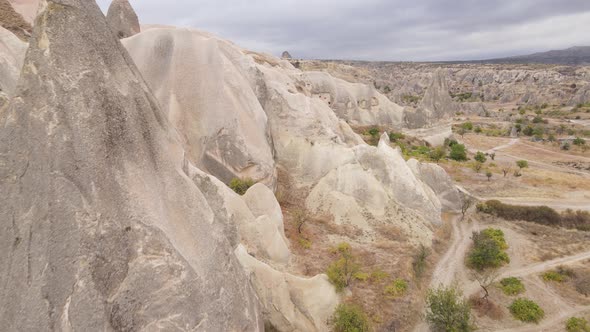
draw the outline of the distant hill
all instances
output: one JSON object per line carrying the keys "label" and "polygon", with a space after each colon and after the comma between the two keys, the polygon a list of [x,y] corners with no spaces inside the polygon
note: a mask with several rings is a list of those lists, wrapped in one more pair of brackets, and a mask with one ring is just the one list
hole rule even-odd
{"label": "distant hill", "polygon": [[492,59],[477,61],[468,61],[475,63],[496,63],[500,64],[505,63],[511,64],[512,63],[516,64],[535,63],[569,65],[590,65],[590,46],[576,46],[562,50],[554,50],[526,55],[509,57],[496,59]]}

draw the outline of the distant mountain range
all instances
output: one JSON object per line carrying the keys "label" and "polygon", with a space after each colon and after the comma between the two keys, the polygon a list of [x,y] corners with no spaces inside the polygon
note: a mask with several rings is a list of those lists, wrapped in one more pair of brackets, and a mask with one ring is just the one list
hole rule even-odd
{"label": "distant mountain range", "polygon": [[528,55],[516,56],[494,59],[471,61],[465,61],[471,63],[478,63],[519,64],[534,63],[568,65],[590,65],[590,46],[575,46],[570,48],[562,50],[553,50],[545,52],[541,52]]}

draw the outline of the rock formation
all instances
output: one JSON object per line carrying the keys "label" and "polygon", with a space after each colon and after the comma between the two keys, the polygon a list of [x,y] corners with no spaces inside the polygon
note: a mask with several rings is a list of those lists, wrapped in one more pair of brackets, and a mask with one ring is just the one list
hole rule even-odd
{"label": "rock formation", "polygon": [[453,101],[449,94],[448,86],[446,82],[444,69],[440,68],[434,72],[432,80],[415,112],[405,112],[405,121],[408,127],[413,128],[419,128],[433,126],[449,120],[457,109],[457,105]]}
{"label": "rock formation", "polygon": [[281,58],[287,60],[293,59],[292,58],[291,54],[287,51],[284,51],[282,54]]}
{"label": "rock formation", "polygon": [[139,20],[134,10],[128,0],[113,0],[108,10],[106,17],[109,25],[114,33],[121,39],[130,37],[140,32],[140,27]]}
{"label": "rock formation", "polygon": [[0,326],[9,331],[174,330],[180,328],[198,331],[254,331],[263,329],[257,298],[232,250],[239,245],[227,237],[234,226],[212,207],[194,182],[185,173],[183,151],[175,134],[124,48],[113,37],[95,1],[75,0],[49,1],[35,28],[16,93],[0,120],[0,199],[4,203],[0,213],[0,283]]}
{"label": "rock formation", "polygon": [[0,28],[0,111],[15,89],[18,78],[23,62],[26,49],[26,44],[20,40],[13,34],[9,31],[1,27]]}
{"label": "rock formation", "polygon": [[0,26],[12,32],[22,40],[26,41],[29,37],[32,30],[30,23],[26,21],[19,13],[14,10],[11,4],[8,0],[0,0]]}
{"label": "rock formation", "polygon": [[15,11],[20,14],[23,18],[29,25],[33,25],[34,20],[37,14],[39,7],[39,0],[8,0],[11,4]]}
{"label": "rock formation", "polygon": [[251,178],[256,181],[262,181],[273,188],[276,181],[275,167],[270,139],[267,135],[269,130],[266,115],[252,90],[243,88],[249,84],[240,72],[241,68],[232,64],[231,59],[244,56],[233,48],[208,36],[186,29],[150,29],[138,35],[122,41],[162,106],[170,122],[174,125],[181,135],[188,158],[199,168],[228,183],[234,178]]}
{"label": "rock formation", "polygon": [[305,72],[301,77],[301,81],[306,85],[299,90],[309,91],[312,97],[317,98],[325,102],[335,111],[337,116],[343,119],[351,125],[362,126],[383,126],[398,130],[401,129],[404,109],[398,105],[392,102],[386,97],[375,90],[372,86],[356,83],[350,83],[340,79],[335,78],[326,73],[320,72]]}
{"label": "rock formation", "polygon": [[450,176],[445,171],[443,168],[435,164],[426,163],[422,163],[414,159],[409,159],[408,165],[416,177],[428,185],[435,193],[439,198],[442,204],[444,210],[451,211],[457,211],[461,210],[462,202],[462,197],[459,191],[455,186]]}

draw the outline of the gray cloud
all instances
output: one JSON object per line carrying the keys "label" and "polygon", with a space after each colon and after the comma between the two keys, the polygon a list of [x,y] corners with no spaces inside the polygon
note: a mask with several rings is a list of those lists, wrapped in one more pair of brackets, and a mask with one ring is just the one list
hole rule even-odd
{"label": "gray cloud", "polygon": [[[435,60],[480,59],[521,54],[590,44],[590,1],[584,0],[324,0],[130,0],[143,24],[165,24],[192,27],[214,33],[247,48],[277,55],[288,49],[295,57],[312,58],[378,60]],[[106,11],[110,0],[98,0],[99,5]]]}

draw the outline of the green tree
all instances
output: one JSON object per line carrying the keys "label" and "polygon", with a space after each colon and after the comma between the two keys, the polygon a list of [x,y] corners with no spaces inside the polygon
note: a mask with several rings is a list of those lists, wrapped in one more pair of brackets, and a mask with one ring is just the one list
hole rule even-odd
{"label": "green tree", "polygon": [[468,254],[467,261],[467,265],[472,268],[480,271],[489,268],[497,268],[511,261],[504,250],[507,248],[502,231],[490,228],[479,232],[474,232],[472,237],[473,243],[473,247]]}
{"label": "green tree", "polygon": [[488,180],[489,181],[490,181],[493,175],[494,174],[490,171],[488,171],[486,172],[486,176]]}
{"label": "green tree", "polygon": [[487,159],[484,153],[480,151],[478,151],[475,155],[474,159],[479,162],[481,163],[485,163]]}
{"label": "green tree", "polygon": [[457,332],[465,332],[474,331],[476,328],[473,321],[469,304],[462,296],[461,292],[457,286],[445,287],[442,286],[436,289],[432,289],[428,291],[426,302],[427,306],[426,320],[434,331]]}
{"label": "green tree", "polygon": [[451,147],[451,151],[449,157],[454,160],[459,161],[463,161],[467,160],[467,155],[465,146],[462,144],[455,144]]}
{"label": "green tree", "polygon": [[573,140],[573,144],[577,146],[581,146],[586,144],[584,143],[586,143],[584,139],[579,137],[577,137]]}

